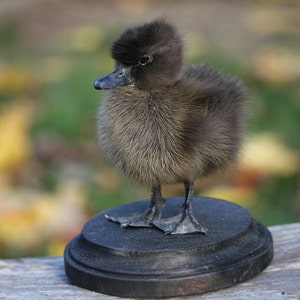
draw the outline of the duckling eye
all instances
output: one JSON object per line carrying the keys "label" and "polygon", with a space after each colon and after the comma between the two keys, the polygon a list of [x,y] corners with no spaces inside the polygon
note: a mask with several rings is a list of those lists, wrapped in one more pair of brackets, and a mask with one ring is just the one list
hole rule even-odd
{"label": "duckling eye", "polygon": [[138,63],[140,63],[138,64],[144,66],[151,63],[153,59],[151,55],[145,55],[141,56],[141,57]]}

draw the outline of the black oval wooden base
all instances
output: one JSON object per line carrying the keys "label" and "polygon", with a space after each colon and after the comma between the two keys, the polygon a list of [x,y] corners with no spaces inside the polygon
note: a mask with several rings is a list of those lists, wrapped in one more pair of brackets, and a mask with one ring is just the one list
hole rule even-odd
{"label": "black oval wooden base", "polygon": [[[201,224],[208,228],[207,235],[197,233],[180,235],[165,234],[160,230],[153,228],[123,228],[105,218],[105,214],[116,215],[127,215],[144,210],[150,205],[149,200],[141,201],[123,205],[110,209],[95,216],[86,223],[80,235],[74,238],[66,247],[64,256],[66,273],[72,283],[81,287],[101,293],[123,297],[152,298],[179,296],[206,292],[230,286],[250,279],[266,268],[272,259],[273,253],[273,246],[271,234],[265,227],[250,217],[246,209],[233,203],[216,199],[195,197],[193,203],[194,215]],[[163,217],[174,216],[182,210],[180,206],[184,201],[183,197],[166,198],[166,205],[163,209]]]}

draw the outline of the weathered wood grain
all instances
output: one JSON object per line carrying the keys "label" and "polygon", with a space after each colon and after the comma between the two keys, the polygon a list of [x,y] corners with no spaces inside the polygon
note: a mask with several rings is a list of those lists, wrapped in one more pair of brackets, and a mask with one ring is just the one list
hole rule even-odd
{"label": "weathered wood grain", "polygon": [[[269,228],[273,236],[274,242],[274,259],[268,268],[258,276],[246,282],[227,289],[220,290],[215,292],[194,296],[185,297],[180,299],[203,300],[229,299],[233,300],[250,299],[273,300],[300,300],[300,223],[286,225],[274,226]],[[42,258],[25,258],[6,260],[0,260],[0,299],[32,299],[36,300],[63,299],[70,299],[74,300],[79,299],[102,299],[106,300],[119,298],[110,296],[99,294],[70,285],[64,271],[63,257],[44,257]]]}

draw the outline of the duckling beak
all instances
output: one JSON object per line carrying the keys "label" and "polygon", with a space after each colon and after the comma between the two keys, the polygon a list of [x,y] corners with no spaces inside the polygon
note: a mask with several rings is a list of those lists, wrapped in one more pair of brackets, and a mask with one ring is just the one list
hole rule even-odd
{"label": "duckling beak", "polygon": [[98,90],[103,90],[101,89],[107,90],[116,88],[120,86],[130,85],[133,81],[133,80],[130,75],[131,73],[131,69],[132,68],[121,65],[117,65],[114,71],[104,76],[99,78],[94,81],[94,88]]}

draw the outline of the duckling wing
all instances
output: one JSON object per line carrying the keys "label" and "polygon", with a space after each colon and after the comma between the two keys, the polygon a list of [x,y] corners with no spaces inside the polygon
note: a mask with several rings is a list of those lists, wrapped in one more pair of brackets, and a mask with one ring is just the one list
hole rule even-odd
{"label": "duckling wing", "polygon": [[186,118],[184,126],[184,144],[187,151],[194,153],[195,164],[201,165],[201,175],[208,174],[217,169],[228,164],[229,162],[234,161],[237,156],[241,139],[242,125],[244,117],[244,109],[246,100],[244,87],[239,79],[235,77],[231,78],[226,76],[217,70],[211,68],[206,65],[192,66],[185,73],[182,80],[183,89],[185,90],[185,98],[188,112]]}
{"label": "duckling wing", "polygon": [[246,98],[245,95],[245,89],[241,81],[238,77],[230,77],[219,71],[204,64],[196,66],[192,66],[184,73],[183,80],[184,84],[190,92],[193,103],[206,106],[209,111],[219,111],[228,114],[238,114],[242,117]]}

